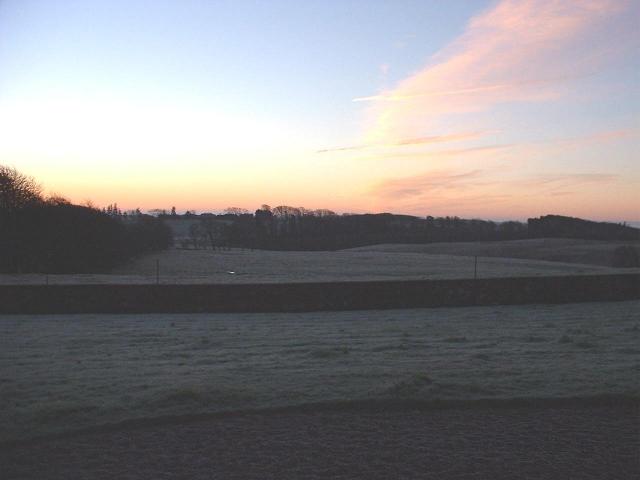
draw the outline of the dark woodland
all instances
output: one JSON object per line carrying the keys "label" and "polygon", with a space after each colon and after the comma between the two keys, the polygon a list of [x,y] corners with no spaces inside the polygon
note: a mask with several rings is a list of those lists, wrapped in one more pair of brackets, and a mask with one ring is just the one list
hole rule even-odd
{"label": "dark woodland", "polygon": [[104,271],[136,255],[167,248],[171,245],[171,231],[162,221],[154,217],[136,214],[126,215],[103,211],[93,207],[74,205],[60,196],[43,197],[40,186],[32,178],[22,175],[14,169],[0,166],[0,271],[11,273],[39,272],[46,273],[80,273]]}

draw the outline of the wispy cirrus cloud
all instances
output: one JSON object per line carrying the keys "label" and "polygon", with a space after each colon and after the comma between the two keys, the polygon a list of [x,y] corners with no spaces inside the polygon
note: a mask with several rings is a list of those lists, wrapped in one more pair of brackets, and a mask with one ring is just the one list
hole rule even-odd
{"label": "wispy cirrus cloud", "polygon": [[[498,216],[507,217],[536,215],[548,213],[575,214],[581,211],[592,214],[596,209],[584,202],[594,195],[602,195],[598,209],[607,212],[607,192],[614,188],[627,192],[629,185],[619,175],[608,173],[553,173],[528,175],[515,173],[497,178],[493,170],[472,170],[438,170],[412,176],[389,178],[374,184],[368,192],[373,204],[384,210],[399,211],[421,215],[429,214],[436,215]],[[625,198],[626,194],[622,194],[621,199]]]}
{"label": "wispy cirrus cloud", "polygon": [[545,85],[568,79],[569,77],[560,78],[545,80],[538,80],[515,83],[511,83],[479,86],[448,90],[441,90],[429,91],[421,93],[409,94],[404,95],[395,93],[383,94],[353,98],[352,102],[366,102],[377,101],[398,102],[410,100],[431,98],[436,97],[456,96],[460,95],[482,93],[504,91],[519,86]]}
{"label": "wispy cirrus cloud", "polygon": [[[515,180],[515,185],[525,191],[528,189],[534,190],[534,194],[550,194],[568,188],[576,187],[588,184],[606,184],[614,182],[618,179],[618,175],[606,173],[569,173],[565,174],[549,174],[535,175],[528,178],[523,178]],[[566,194],[570,192],[562,192]]]}
{"label": "wispy cirrus cloud", "polygon": [[459,171],[434,171],[414,176],[387,179],[374,185],[370,191],[372,195],[400,200],[410,197],[428,197],[448,195],[454,197],[470,193],[481,202],[483,197],[495,197],[498,191],[504,196],[513,196],[517,195],[521,197],[533,195],[567,195],[572,193],[569,189],[586,185],[608,184],[614,182],[618,179],[617,175],[606,173],[579,173],[539,174],[527,176],[517,176],[506,179],[495,178],[491,172],[481,170]]}
{"label": "wispy cirrus cloud", "polygon": [[[637,202],[633,184],[638,169],[631,164],[633,140],[640,132],[623,103],[631,85],[627,71],[639,61],[640,41],[632,18],[640,16],[640,2],[629,0],[496,0],[489,9],[471,18],[462,34],[430,59],[424,67],[389,88],[352,99],[365,105],[366,120],[361,143],[354,150],[372,149],[349,158],[379,160],[383,167],[373,171],[396,171],[398,176],[369,180],[366,192],[373,209],[419,213],[439,211],[443,214],[461,214],[508,215],[556,212],[609,215],[633,211]],[[458,145],[406,142],[414,147],[404,149],[405,139],[428,138],[436,132],[485,132]]]}
{"label": "wispy cirrus cloud", "polygon": [[517,146],[513,144],[499,144],[495,145],[486,145],[473,147],[452,149],[443,149],[415,152],[399,152],[395,151],[360,157],[357,158],[364,159],[380,160],[383,159],[396,159],[408,157],[427,160],[434,159],[443,159],[453,157],[465,157],[470,158],[476,155],[493,155],[505,152]]}
{"label": "wispy cirrus cloud", "polygon": [[441,171],[434,171],[415,176],[399,178],[388,179],[377,184],[371,189],[371,193],[378,196],[397,198],[418,196],[443,190],[455,190],[457,191],[468,188],[475,184],[474,180],[479,179],[484,173],[480,170],[472,170],[463,172]]}
{"label": "wispy cirrus cloud", "polygon": [[627,42],[601,41],[606,23],[630,8],[637,9],[637,5],[627,0],[502,0],[489,10],[472,18],[462,36],[433,57],[429,65],[422,70],[398,83],[394,88],[374,95],[359,97],[353,100],[372,102],[371,122],[367,138],[390,143],[397,139],[433,128],[443,116],[485,110],[499,103],[525,101],[542,101],[556,99],[563,94],[561,86],[569,80],[591,73],[605,61],[611,50],[633,48]]}
{"label": "wispy cirrus cloud", "polygon": [[625,129],[605,130],[597,131],[584,135],[575,137],[558,139],[554,141],[549,142],[549,144],[562,147],[563,146],[578,147],[613,142],[623,139],[632,138],[640,136],[640,128],[623,128]]}
{"label": "wispy cirrus cloud", "polygon": [[330,148],[318,150],[315,153],[322,153],[348,151],[362,150],[375,147],[395,147],[415,145],[424,145],[458,141],[476,138],[487,132],[471,131],[466,132],[442,135],[435,135],[412,138],[407,138],[399,139],[393,142],[384,142],[372,143],[349,146]]}
{"label": "wispy cirrus cloud", "polygon": [[[560,138],[553,138],[536,142],[527,143],[523,142],[519,143],[492,144],[460,148],[453,148],[430,150],[414,152],[403,152],[395,150],[376,153],[362,158],[376,160],[410,157],[417,159],[444,159],[452,157],[465,157],[470,160],[476,155],[490,156],[514,152],[520,157],[538,155],[542,152],[557,152],[572,149],[586,148],[602,144],[613,143],[622,140],[640,137],[640,128],[611,129],[595,131],[584,135]],[[410,141],[401,141],[394,145],[412,144]],[[470,136],[466,138],[474,138]]]}
{"label": "wispy cirrus cloud", "polygon": [[577,152],[586,152],[598,149],[605,151],[613,144],[626,141],[640,137],[640,128],[631,127],[631,128],[597,130],[586,134],[568,137],[559,137],[533,142],[523,142],[519,144],[511,145],[513,151],[521,161],[535,161],[535,159],[544,158],[551,156],[558,158],[559,155],[569,154]]}

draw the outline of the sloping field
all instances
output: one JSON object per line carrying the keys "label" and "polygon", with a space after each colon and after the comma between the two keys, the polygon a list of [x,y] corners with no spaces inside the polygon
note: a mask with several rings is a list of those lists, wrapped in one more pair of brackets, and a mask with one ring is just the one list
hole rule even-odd
{"label": "sloping field", "polygon": [[[145,256],[113,272],[120,275],[155,275],[156,259],[160,261],[161,276],[174,278],[178,280],[201,277],[206,280],[221,282],[278,282],[411,279],[467,278],[474,276],[474,260],[456,253],[444,254],[398,250],[394,252],[378,251],[296,252],[233,250],[228,251],[194,250],[172,250],[156,255]],[[598,266],[554,263],[521,259],[486,257],[478,260],[478,276],[485,277],[552,275],[592,273],[612,273],[613,269]]]}
{"label": "sloping field", "polygon": [[610,268],[614,248],[623,245],[632,245],[640,251],[640,242],[606,242],[570,239],[529,239],[515,241],[438,243],[428,244],[383,244],[338,251],[309,252],[232,249],[224,251],[174,249],[141,257],[108,273],[61,275],[25,274],[18,275],[0,274],[0,284],[26,284],[129,283],[136,284],[155,283],[157,262],[159,262],[160,283],[261,283],[344,281],[445,279],[470,278],[474,276],[474,256],[478,256],[477,277],[482,278],[622,273],[640,272],[639,268]]}
{"label": "sloping field", "polygon": [[[109,283],[156,283],[156,265],[159,261],[159,283],[269,283],[347,281],[445,279],[470,278],[474,277],[474,258],[465,255],[473,255],[474,249],[481,255],[478,259],[477,272],[479,278],[623,273],[631,273],[640,269],[616,269],[606,266],[556,262],[519,258],[502,258],[491,255],[490,247],[480,244],[384,245],[333,252],[289,252],[233,249],[225,251],[175,249],[141,257],[107,274],[73,275],[45,275],[38,274],[20,275],[0,275],[0,284],[44,284]],[[436,253],[437,248],[449,249],[451,253]],[[481,252],[482,247],[486,249],[488,256]],[[493,253],[499,253],[497,244]]]}
{"label": "sloping field", "polygon": [[508,241],[436,243],[428,244],[385,244],[354,248],[350,251],[359,252],[414,253],[451,255],[514,258],[593,265],[608,266],[612,265],[613,252],[615,248],[624,245],[632,245],[640,252],[640,242],[615,242],[559,238],[542,238]]}

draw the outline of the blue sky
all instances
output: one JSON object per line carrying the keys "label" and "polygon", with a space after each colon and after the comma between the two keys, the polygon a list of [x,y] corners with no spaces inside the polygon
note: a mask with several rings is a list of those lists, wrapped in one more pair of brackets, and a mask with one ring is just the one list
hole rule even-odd
{"label": "blue sky", "polygon": [[263,203],[300,205],[344,211],[391,211],[407,213],[514,218],[553,213],[617,220],[637,220],[639,107],[638,3],[619,0],[547,0],[371,2],[48,1],[6,0],[0,3],[0,127],[0,160],[38,178],[48,189],[68,195],[73,201],[117,202],[127,207],[215,210],[232,205],[253,209]]}
{"label": "blue sky", "polygon": [[[443,10],[438,2],[302,2],[114,1],[20,1],[4,1],[0,7],[0,60],[4,72],[0,79],[3,96],[22,96],[64,94],[76,96],[92,96],[107,91],[137,101],[171,99],[252,111],[258,108],[326,121],[326,114],[335,115],[347,108],[357,110],[350,102],[352,98],[367,92],[374,93],[387,82],[392,82],[417,69],[454,34],[462,30],[469,13],[484,2],[456,2],[454,8]],[[379,66],[385,63],[392,65],[386,78],[382,78]]]}

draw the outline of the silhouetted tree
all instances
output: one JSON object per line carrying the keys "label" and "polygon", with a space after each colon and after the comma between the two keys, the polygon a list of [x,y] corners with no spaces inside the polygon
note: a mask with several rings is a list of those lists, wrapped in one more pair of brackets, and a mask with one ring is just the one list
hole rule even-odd
{"label": "silhouetted tree", "polygon": [[0,210],[5,211],[11,211],[41,202],[42,198],[41,194],[42,190],[41,186],[36,182],[34,178],[20,173],[14,168],[2,165],[0,165]]}
{"label": "silhouetted tree", "polygon": [[227,207],[224,211],[225,214],[232,215],[239,215],[248,214],[249,212],[247,209],[238,207]]}
{"label": "silhouetted tree", "polygon": [[0,211],[0,272],[56,272],[60,273],[104,271],[134,255],[168,247],[172,241],[170,229],[157,219],[140,215],[125,222],[117,204],[110,205],[102,211],[92,207],[74,205],[58,194],[54,194],[43,200],[40,194],[41,188],[32,178],[24,176],[13,169],[2,167],[2,187]]}

